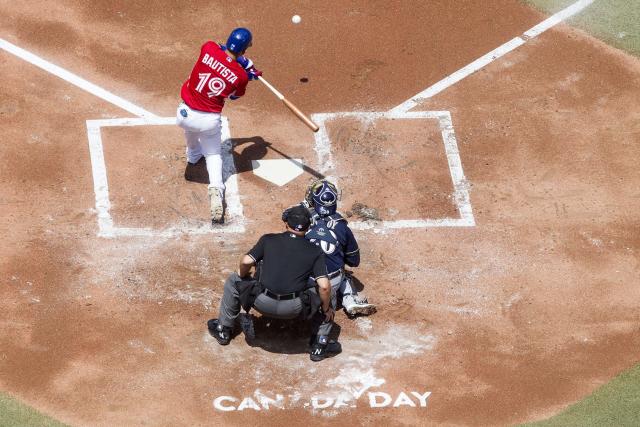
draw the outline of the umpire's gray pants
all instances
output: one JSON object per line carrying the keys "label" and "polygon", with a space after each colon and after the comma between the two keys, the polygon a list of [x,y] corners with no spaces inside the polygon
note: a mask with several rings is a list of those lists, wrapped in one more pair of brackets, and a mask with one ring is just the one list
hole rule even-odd
{"label": "umpire's gray pants", "polygon": [[[257,311],[266,316],[272,318],[289,320],[299,318],[302,308],[302,303],[299,297],[289,300],[276,300],[264,294],[260,294],[256,299],[253,306]],[[224,287],[223,296],[220,305],[218,320],[219,324],[233,329],[236,318],[240,312],[241,307],[237,285],[242,279],[234,271],[225,282]],[[323,322],[318,325],[317,335],[329,335],[332,326],[332,322]]]}

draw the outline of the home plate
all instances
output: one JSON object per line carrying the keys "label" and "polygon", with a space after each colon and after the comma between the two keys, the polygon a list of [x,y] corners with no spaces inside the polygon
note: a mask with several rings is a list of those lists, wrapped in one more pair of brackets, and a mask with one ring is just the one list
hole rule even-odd
{"label": "home plate", "polygon": [[279,186],[283,186],[303,173],[303,164],[301,159],[275,159],[273,160],[252,160],[252,166],[254,174]]}

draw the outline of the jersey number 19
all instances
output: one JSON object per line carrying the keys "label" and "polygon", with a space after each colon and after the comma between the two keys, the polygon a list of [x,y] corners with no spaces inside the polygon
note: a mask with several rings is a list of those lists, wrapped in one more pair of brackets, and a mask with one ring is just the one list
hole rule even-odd
{"label": "jersey number 19", "polygon": [[206,84],[209,90],[206,95],[210,98],[212,97],[219,96],[224,90],[227,84],[221,78],[217,77],[211,78],[211,73],[199,73],[199,82],[197,86],[196,85],[196,90],[201,93]]}

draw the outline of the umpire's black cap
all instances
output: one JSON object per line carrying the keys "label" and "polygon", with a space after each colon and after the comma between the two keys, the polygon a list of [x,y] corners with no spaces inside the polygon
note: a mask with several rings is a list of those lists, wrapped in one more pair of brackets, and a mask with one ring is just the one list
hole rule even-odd
{"label": "umpire's black cap", "polygon": [[291,229],[302,232],[308,229],[311,223],[309,211],[301,205],[297,205],[286,210],[283,214],[283,220],[288,224]]}

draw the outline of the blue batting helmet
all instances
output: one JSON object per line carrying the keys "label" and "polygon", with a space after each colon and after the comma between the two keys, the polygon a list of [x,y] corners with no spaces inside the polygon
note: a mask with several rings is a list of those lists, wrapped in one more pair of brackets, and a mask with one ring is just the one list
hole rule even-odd
{"label": "blue batting helmet", "polygon": [[229,36],[226,45],[227,49],[233,53],[237,54],[241,54],[251,45],[252,39],[252,34],[248,29],[240,27],[233,30]]}
{"label": "blue batting helmet", "polygon": [[334,214],[337,209],[338,194],[337,187],[327,180],[322,180],[315,182],[311,189],[312,193],[311,195],[314,210],[322,217]]}

